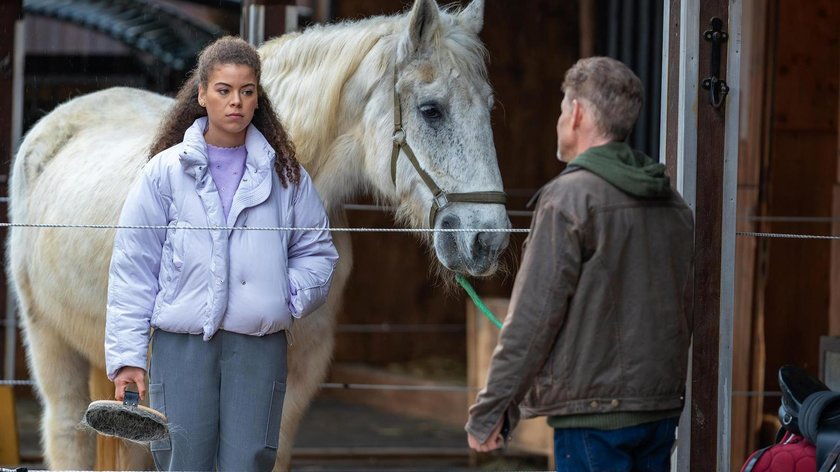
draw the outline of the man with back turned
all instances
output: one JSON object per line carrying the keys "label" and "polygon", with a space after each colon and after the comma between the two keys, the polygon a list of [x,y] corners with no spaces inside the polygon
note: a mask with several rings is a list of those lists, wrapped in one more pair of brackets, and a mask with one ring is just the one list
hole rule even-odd
{"label": "man with back turned", "polygon": [[677,421],[682,408],[692,321],[691,296],[693,285],[693,218],[691,210],[671,187],[664,166],[625,144],[642,106],[642,83],[622,62],[600,56],[579,60],[566,74],[560,116],[557,123],[558,158],[569,163],[566,170],[542,188],[513,290],[509,311],[492,359],[486,387],[479,393],[466,426],[470,446],[479,452],[500,448],[521,417],[546,416],[555,433],[555,458],[558,471],[669,471]]}

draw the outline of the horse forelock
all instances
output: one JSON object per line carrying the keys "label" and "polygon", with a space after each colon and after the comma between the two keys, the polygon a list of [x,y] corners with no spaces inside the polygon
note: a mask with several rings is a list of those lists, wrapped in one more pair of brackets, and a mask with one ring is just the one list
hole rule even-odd
{"label": "horse forelock", "polygon": [[486,65],[488,57],[488,52],[486,47],[477,35],[464,27],[459,20],[459,10],[454,7],[448,7],[441,16],[441,27],[438,35],[435,35],[435,49],[447,55],[449,60],[473,83],[488,82],[488,74]]}

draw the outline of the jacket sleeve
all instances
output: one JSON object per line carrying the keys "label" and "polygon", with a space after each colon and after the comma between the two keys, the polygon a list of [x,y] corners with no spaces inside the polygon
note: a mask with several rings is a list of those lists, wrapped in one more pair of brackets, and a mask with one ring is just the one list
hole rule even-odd
{"label": "jacket sleeve", "polygon": [[[163,245],[166,237],[166,229],[117,229],[109,272],[105,341],[106,373],[112,381],[121,367],[132,366],[146,369],[151,317],[159,287],[158,279]],[[157,180],[151,174],[151,166],[147,165],[131,189],[124,204],[119,221],[120,226],[142,225],[167,226],[167,208],[159,191]]]}
{"label": "jacket sleeve", "polygon": [[532,222],[521,265],[515,280],[508,312],[492,357],[485,388],[478,395],[475,403],[470,409],[470,415],[465,429],[482,442],[486,442],[492,429],[503,418],[511,431],[519,420],[518,407],[547,358],[564,322],[569,302],[578,282],[581,262],[581,231],[550,202],[545,206],[539,206]]}
{"label": "jacket sleeve", "polygon": [[301,167],[301,176],[293,206],[293,226],[300,228],[324,228],[324,231],[293,231],[290,240],[288,254],[289,288],[289,307],[294,318],[302,318],[321,306],[326,300],[329,290],[333,272],[338,259],[338,254],[328,230],[329,224],[325,209],[309,175]]}

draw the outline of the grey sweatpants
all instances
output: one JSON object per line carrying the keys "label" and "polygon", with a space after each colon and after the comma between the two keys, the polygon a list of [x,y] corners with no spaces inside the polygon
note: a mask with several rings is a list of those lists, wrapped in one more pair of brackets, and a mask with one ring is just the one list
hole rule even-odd
{"label": "grey sweatpants", "polygon": [[156,330],[153,335],[149,377],[150,406],[166,415],[169,423],[170,438],[150,443],[155,465],[160,470],[209,470],[270,471],[274,465],[286,386],[287,364],[287,343],[284,331],[260,337],[220,331],[209,341],[204,341],[201,335],[179,334]]}

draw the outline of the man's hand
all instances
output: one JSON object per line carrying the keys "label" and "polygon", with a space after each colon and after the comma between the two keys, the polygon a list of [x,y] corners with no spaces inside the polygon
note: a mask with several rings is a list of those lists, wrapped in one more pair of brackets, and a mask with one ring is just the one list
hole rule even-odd
{"label": "man's hand", "polygon": [[486,442],[481,444],[478,439],[470,433],[468,433],[468,442],[470,447],[477,452],[489,452],[503,447],[505,439],[502,437],[501,433],[504,417],[502,417],[491,432]]}
{"label": "man's hand", "polygon": [[141,399],[144,399],[146,390],[145,383],[145,370],[139,367],[125,366],[119,370],[114,380],[115,388],[115,399],[118,401],[123,401],[126,388],[129,384],[136,384],[139,395]]}

